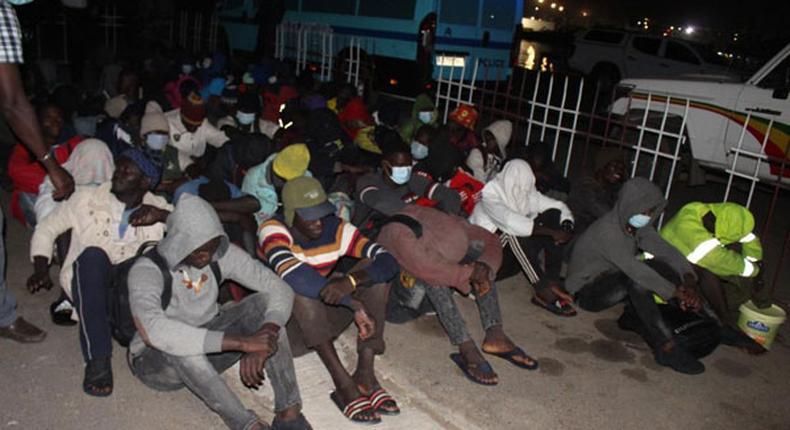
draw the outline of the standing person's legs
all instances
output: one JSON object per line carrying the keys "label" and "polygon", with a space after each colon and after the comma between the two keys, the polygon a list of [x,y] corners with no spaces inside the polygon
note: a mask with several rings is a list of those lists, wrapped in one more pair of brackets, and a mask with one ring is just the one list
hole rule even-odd
{"label": "standing person's legs", "polygon": [[5,276],[6,258],[5,252],[4,219],[2,208],[0,208],[0,337],[5,337],[19,342],[30,343],[43,341],[46,336],[46,332],[33,325],[17,315],[16,309],[17,303],[15,298],[8,288]]}

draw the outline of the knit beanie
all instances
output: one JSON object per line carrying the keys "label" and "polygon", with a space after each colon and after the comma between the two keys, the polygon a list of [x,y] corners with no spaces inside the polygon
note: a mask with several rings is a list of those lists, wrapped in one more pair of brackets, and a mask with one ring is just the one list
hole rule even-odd
{"label": "knit beanie", "polygon": [[180,113],[182,119],[185,123],[196,126],[201,125],[205,118],[207,113],[206,110],[205,102],[197,93],[192,92],[182,102]]}
{"label": "knit beanie", "polygon": [[150,189],[155,189],[158,184],[162,174],[162,166],[154,160],[145,152],[138,148],[130,148],[121,153],[120,157],[129,159],[136,164],[142,173],[150,179]]}
{"label": "knit beanie", "polygon": [[247,113],[260,113],[261,109],[261,102],[260,97],[257,93],[253,92],[247,92],[240,94],[238,98],[237,109],[239,111]]}
{"label": "knit beanie", "polygon": [[145,111],[142,117],[140,131],[142,137],[151,132],[156,132],[169,133],[169,124],[164,114],[162,109],[158,103],[154,101],[149,101],[146,105]]}

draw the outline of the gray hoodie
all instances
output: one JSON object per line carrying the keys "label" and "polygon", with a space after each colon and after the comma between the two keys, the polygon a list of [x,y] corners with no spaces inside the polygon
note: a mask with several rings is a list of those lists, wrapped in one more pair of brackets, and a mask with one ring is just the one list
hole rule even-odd
{"label": "gray hoodie", "polygon": [[161,309],[161,297],[163,290],[163,278],[160,270],[149,258],[140,258],[131,269],[129,276],[129,291],[131,308],[138,330],[130,346],[133,355],[141,352],[144,346],[143,337],[150,346],[172,355],[186,356],[221,352],[224,333],[201,328],[218,314],[218,285],[209,266],[199,269],[184,264],[183,260],[192,252],[214,238],[221,237],[221,244],[213,259],[218,262],[223,278],[233,280],[265,296],[268,304],[264,321],[284,326],[291,314],[293,291],[290,286],[262,264],[235,245],[230,244],[216,213],[208,203],[196,196],[184,195],[167,221],[168,234],[157,246],[158,251],[167,262],[173,279],[172,288],[172,298],[166,310]]}
{"label": "gray hoodie", "polygon": [[[573,294],[603,274],[619,271],[623,272],[639,286],[653,291],[665,298],[670,298],[674,293],[676,286],[664,278],[639,259],[640,251],[649,253],[669,264],[677,273],[694,275],[693,269],[683,256],[673,247],[661,238],[653,225],[667,204],[661,192],[653,183],[643,178],[634,178],[624,183],[614,208],[592,224],[579,238],[573,248],[566,281],[566,289]],[[644,212],[649,209],[653,209],[653,218],[650,225],[636,230],[635,234],[630,234],[627,229],[628,220],[631,216]]]}

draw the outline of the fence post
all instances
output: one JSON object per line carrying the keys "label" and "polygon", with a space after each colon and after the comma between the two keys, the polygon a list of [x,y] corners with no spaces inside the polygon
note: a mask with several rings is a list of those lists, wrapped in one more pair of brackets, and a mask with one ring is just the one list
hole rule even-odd
{"label": "fence post", "polygon": [[[633,177],[636,175],[637,168],[639,161],[646,125],[650,107],[652,99],[652,93],[648,93],[646,101],[646,104],[641,124],[639,135],[635,149],[635,154],[633,162],[632,171],[630,176]],[[625,127],[622,133],[625,134],[626,132]]]}
{"label": "fence post", "polygon": [[567,155],[566,154],[565,166],[563,176],[567,177],[569,169],[571,157],[574,147],[574,143],[580,110],[581,103],[583,95],[584,87],[584,78],[581,78],[579,86],[579,90],[576,104],[570,137]]}

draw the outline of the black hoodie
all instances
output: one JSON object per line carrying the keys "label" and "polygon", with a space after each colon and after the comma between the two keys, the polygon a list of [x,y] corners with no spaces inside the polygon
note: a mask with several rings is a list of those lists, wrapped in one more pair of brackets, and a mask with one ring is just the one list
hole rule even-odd
{"label": "black hoodie", "polygon": [[[623,272],[640,287],[651,290],[666,298],[670,298],[674,293],[676,287],[639,259],[641,252],[646,252],[667,263],[680,275],[690,274],[694,276],[693,269],[681,253],[659,236],[654,224],[666,206],[666,201],[661,192],[653,183],[643,178],[633,178],[625,183],[620,191],[619,198],[614,208],[595,222],[580,236],[573,249],[568,269],[566,288],[572,295],[603,274],[619,271]],[[636,230],[633,234],[628,231],[628,221],[631,216],[644,212],[653,208],[653,213],[650,225]]]}

